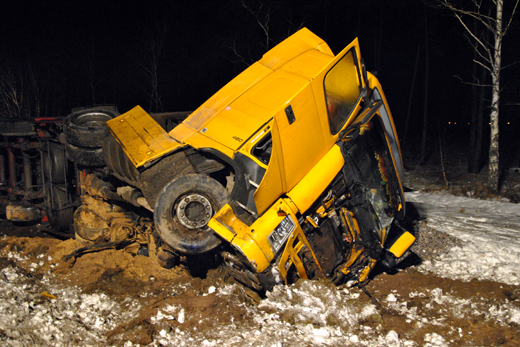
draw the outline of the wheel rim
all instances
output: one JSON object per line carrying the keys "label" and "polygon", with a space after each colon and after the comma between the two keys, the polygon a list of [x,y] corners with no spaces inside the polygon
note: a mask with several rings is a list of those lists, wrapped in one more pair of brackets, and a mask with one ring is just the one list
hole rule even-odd
{"label": "wheel rim", "polygon": [[80,126],[83,126],[89,128],[95,128],[104,127],[106,122],[107,121],[112,119],[113,117],[105,113],[97,112],[91,112],[80,115],[76,120],[75,123]]}
{"label": "wheel rim", "polygon": [[212,216],[213,212],[210,201],[204,196],[197,194],[190,194],[183,197],[179,202],[176,209],[176,215],[180,223],[188,229],[198,229],[207,225]]}

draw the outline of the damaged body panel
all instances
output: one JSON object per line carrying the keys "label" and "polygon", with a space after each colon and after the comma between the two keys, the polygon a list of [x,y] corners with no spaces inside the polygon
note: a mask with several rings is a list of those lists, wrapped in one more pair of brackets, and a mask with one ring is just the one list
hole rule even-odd
{"label": "damaged body panel", "polygon": [[102,177],[114,177],[121,199],[131,203],[136,209],[145,208],[153,212],[155,243],[159,249],[159,262],[168,268],[175,257],[215,252],[239,281],[257,290],[268,290],[278,283],[293,283],[299,278],[328,278],[337,283],[363,283],[378,260],[390,268],[402,256],[415,240],[414,236],[399,226],[398,221],[404,218],[403,169],[398,139],[390,111],[379,80],[364,69],[357,39],[335,56],[325,42],[304,28],[275,47],[225,86],[178,125],[167,131],[139,106],[106,122],[111,134],[103,143],[105,166]]}

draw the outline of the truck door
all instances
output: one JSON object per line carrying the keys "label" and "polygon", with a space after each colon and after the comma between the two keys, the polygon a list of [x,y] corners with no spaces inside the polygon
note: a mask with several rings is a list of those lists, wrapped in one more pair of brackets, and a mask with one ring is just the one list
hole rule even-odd
{"label": "truck door", "polygon": [[332,147],[337,140],[338,134],[355,115],[359,110],[364,83],[361,77],[359,45],[356,39],[319,72],[316,77],[290,100],[285,108],[276,113],[273,123],[272,134],[273,147],[272,156],[267,171],[254,196],[259,215],[282,195],[290,191],[318,162]]}

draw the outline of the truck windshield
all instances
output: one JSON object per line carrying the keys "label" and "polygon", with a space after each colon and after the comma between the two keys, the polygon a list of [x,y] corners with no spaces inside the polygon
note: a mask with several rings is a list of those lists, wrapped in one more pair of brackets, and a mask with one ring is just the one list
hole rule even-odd
{"label": "truck windshield", "polygon": [[346,53],[344,57],[337,62],[326,75],[324,81],[324,86],[328,112],[331,134],[337,134],[355,108],[360,97],[362,89],[360,83],[358,66],[355,64],[354,50],[352,49]]}

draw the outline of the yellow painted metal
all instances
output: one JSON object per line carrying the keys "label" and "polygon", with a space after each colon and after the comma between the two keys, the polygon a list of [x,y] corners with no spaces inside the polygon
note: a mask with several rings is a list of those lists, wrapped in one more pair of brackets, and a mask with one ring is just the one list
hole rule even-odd
{"label": "yellow painted metal", "polygon": [[[284,96],[283,93],[294,93],[295,87],[286,87],[293,82],[289,77],[281,81],[279,77],[274,77],[275,82],[266,81],[263,86],[260,82],[274,71],[279,69],[289,62],[308,51],[313,51],[307,59],[299,58],[300,65],[308,67],[299,71],[307,76],[312,75],[312,69],[316,70],[323,66],[325,57],[333,55],[330,49],[324,41],[305,28],[293,35],[266,53],[263,58],[246,69],[216,93],[189,116],[183,123],[188,128],[194,132],[202,131],[205,127],[213,131],[214,136],[219,131],[218,124],[208,124],[229,107],[248,114],[252,117],[248,119],[241,119],[243,125],[253,127],[255,121],[251,118],[257,118],[264,121],[273,116],[265,111],[261,114],[250,113],[240,107],[233,107],[231,104],[254,86],[255,91],[251,91],[251,103],[261,104],[263,108],[272,109],[277,106],[291,95]],[[182,141],[177,136],[178,129],[174,129],[169,133],[172,137]],[[246,130],[241,133],[236,133],[232,135],[241,137]],[[227,129],[225,133],[230,134],[233,130]],[[294,73],[295,69],[287,68],[297,77]],[[240,99],[247,100],[248,96]],[[209,128],[215,126],[214,130]],[[314,63],[310,64],[313,58]],[[276,89],[271,88],[275,85]],[[249,131],[248,135],[253,134]]]}
{"label": "yellow painted metal", "polygon": [[[313,99],[312,89],[308,85],[297,94],[292,100],[290,105],[296,120],[290,125],[285,109],[280,110],[275,116],[271,133],[273,141],[273,152],[268,169],[254,196],[258,213],[262,212],[280,196],[295,187],[318,163],[326,154],[330,148],[324,145],[319,117]],[[309,199],[315,200],[317,196],[311,195]]]}
{"label": "yellow painted metal", "polygon": [[[262,59],[241,73],[215,94],[189,116],[182,124],[170,131],[169,135],[180,142],[195,147],[212,147],[201,144],[201,139],[193,135],[197,133],[209,138],[233,151],[237,150],[277,112],[285,106],[317,73],[321,71],[334,56],[332,52],[325,42],[307,29],[305,27],[266,53]],[[195,139],[199,140],[196,146],[191,142]],[[312,103],[312,95],[306,101]]]}
{"label": "yellow painted metal", "polygon": [[280,259],[279,268],[280,273],[286,284],[288,284],[287,277],[288,271],[293,264],[295,266],[299,276],[301,278],[307,279],[308,277],[302,262],[297,253],[305,246],[304,240],[306,241],[304,236],[297,232],[293,232],[293,234],[289,238],[283,253]]}
{"label": "yellow painted metal", "polygon": [[[321,70],[317,69],[312,72],[316,75],[309,82],[311,87],[306,86],[286,105],[291,107],[294,114],[295,121],[290,124],[285,108],[280,110],[275,114],[271,133],[273,141],[273,151],[268,169],[254,196],[256,207],[260,214],[281,195],[289,192],[298,184],[299,188],[294,191],[292,199],[303,213],[316,199],[323,190],[316,189],[309,193],[302,193],[310,188],[305,184],[300,185],[300,181],[312,170],[334,145],[337,140],[337,135],[331,134],[328,119],[328,114],[323,87],[324,79],[328,71],[347,54],[351,51],[355,52],[355,62],[360,66],[360,54],[357,38],[339,54],[324,64],[326,59],[321,59]],[[295,63],[292,67],[294,72],[298,70],[299,65]],[[342,128],[348,126],[354,119],[349,119]],[[353,114],[354,116],[360,107],[358,103]],[[344,165],[341,157],[341,162],[334,166]],[[295,198],[299,198],[299,203],[295,202]],[[290,64],[286,64],[288,71]],[[318,181],[323,182],[321,176]],[[333,174],[337,174],[338,170]]]}
{"label": "yellow painted metal", "polygon": [[288,199],[280,199],[277,203],[273,204],[263,217],[258,219],[250,226],[248,226],[238,219],[232,210],[231,206],[226,205],[214,215],[208,224],[217,234],[229,242],[246,257],[259,273],[264,271],[273,259],[275,255],[272,250],[268,240],[269,235],[280,223],[285,217],[277,214],[280,210],[291,216],[297,222],[295,207]]}
{"label": "yellow painted metal", "polygon": [[333,199],[330,199],[327,201],[319,207],[316,211],[316,212],[320,217],[321,218],[325,218],[328,214],[327,210],[328,210],[334,201]]}
{"label": "yellow painted metal", "polygon": [[186,145],[188,145],[196,149],[207,148],[215,149],[231,158],[235,157],[234,156],[234,151],[218,142],[214,141],[213,139],[209,138],[198,132],[194,132],[188,127],[181,123],[169,133],[171,137],[174,136],[176,140]]}
{"label": "yellow painted metal", "polygon": [[220,112],[219,116],[214,118],[205,125],[205,129],[203,135],[233,150],[237,150],[241,145],[266,122],[258,119],[231,106],[229,106]]}
{"label": "yellow painted metal", "polygon": [[318,224],[309,216],[307,216],[306,219],[306,221],[312,225],[314,229],[315,228],[318,228]]}
{"label": "yellow painted metal", "polygon": [[[250,66],[227,84],[191,114],[183,123],[194,131],[199,131],[212,119],[228,106],[232,102],[240,96],[246,91],[274,71],[258,62]],[[173,133],[175,129],[169,134],[175,137]]]}
{"label": "yellow painted metal", "polygon": [[[269,235],[285,217],[277,213],[282,210],[296,222],[296,227],[285,246],[279,265],[282,276],[287,280],[287,269],[294,265],[301,278],[306,278],[306,272],[298,253],[304,247],[308,247],[319,267],[318,262],[298,222],[297,214],[306,212],[327,187],[344,165],[344,160],[339,147],[335,145],[339,135],[331,133],[325,96],[323,88],[327,73],[338,64],[340,70],[344,67],[340,63],[345,54],[351,54],[355,63],[360,67],[360,53],[357,38],[335,57],[325,42],[306,29],[302,29],[265,54],[261,60],[251,66],[227,84],[190,115],[187,119],[168,134],[139,106],[119,117],[108,122],[111,131],[135,165],[139,167],[181,147],[188,146],[198,149],[213,149],[231,158],[239,151],[267,170],[253,197],[260,217],[250,226],[238,220],[230,205],[224,206],[209,222],[209,227],[243,254],[258,272],[263,272],[276,257],[268,241]],[[273,143],[271,158],[268,167],[251,154],[252,147],[270,131]],[[360,276],[365,279],[374,264],[364,257],[363,249],[353,246],[340,270],[347,275],[351,265],[360,260],[369,263]],[[339,214],[349,228],[350,243],[359,237],[359,227],[352,213],[343,209]],[[344,86],[364,87],[364,81],[341,81],[329,80],[328,86],[332,93],[345,95]],[[392,253],[401,255],[414,241],[406,233],[389,249]],[[382,90],[378,80],[369,73],[369,86],[380,90],[383,98]],[[353,123],[355,117],[361,106],[358,102],[351,117],[347,119],[342,129]],[[316,212],[322,217],[326,218],[328,206]],[[286,113],[289,106],[294,115],[294,120]],[[352,61],[346,67],[352,71]],[[388,230],[382,230],[384,239]],[[307,221],[316,227],[312,220]]]}
{"label": "yellow painted metal", "polygon": [[272,152],[269,165],[259,186],[254,193],[254,200],[258,213],[261,214],[272,204],[274,200],[281,196],[284,192],[283,182],[284,178],[283,163],[282,158],[283,156],[280,145],[275,144],[279,143],[278,126],[276,122],[273,122],[271,134],[273,143]]}
{"label": "yellow painted metal", "polygon": [[[294,94],[298,92],[303,87],[306,80],[296,75],[288,74],[282,71],[277,71],[276,73],[268,77],[264,82],[259,85],[241,100],[237,100],[232,106],[241,108],[245,112],[251,113],[260,119],[263,119],[262,114],[269,110],[278,110],[293,98]],[[262,107],[260,108],[254,108],[254,105]],[[247,101],[243,103],[240,101]]]}
{"label": "yellow painted metal", "polygon": [[385,227],[380,230],[379,233],[381,240],[381,244],[385,245],[384,244],[386,240],[387,234],[388,236],[389,227]]}
{"label": "yellow painted metal", "polygon": [[359,248],[353,247],[351,250],[350,254],[346,255],[348,256],[348,261],[340,267],[340,271],[346,275],[346,274],[350,273],[350,268],[363,252],[364,250],[363,248]]}
{"label": "yellow painted metal", "polygon": [[311,50],[316,50],[327,55],[333,56],[332,52],[326,43],[320,38],[306,28],[303,28],[289,37],[277,46],[266,53],[259,62],[270,69],[275,70],[281,67],[290,61],[304,53]]}
{"label": "yellow painted metal", "polygon": [[344,164],[344,159],[339,146],[335,145],[328,151],[328,153],[321,158],[317,164],[313,166],[306,176],[290,191],[287,194],[299,209],[302,214],[313,204],[342,168]]}
{"label": "yellow painted metal", "polygon": [[[279,142],[273,142],[273,147],[277,144],[281,145],[284,176],[284,192],[290,191],[320,160],[328,151],[331,146],[325,146],[324,144],[321,126],[311,87],[308,86],[303,89],[291,100],[290,105],[294,114],[295,121],[290,124],[286,111],[282,110],[275,115],[275,121],[278,126],[278,136]],[[273,132],[273,137],[277,136]]]}
{"label": "yellow painted metal", "polygon": [[231,243],[234,248],[238,250],[247,258],[249,262],[257,272],[261,272],[265,270],[269,265],[272,258],[265,254],[260,246],[253,237],[253,236],[250,232],[246,232],[248,233],[237,234]]}
{"label": "yellow painted metal", "polygon": [[261,128],[257,133],[253,135],[251,139],[247,140],[244,144],[239,150],[239,152],[251,158],[256,164],[265,169],[267,169],[267,165],[254,156],[252,152],[255,146],[266,136],[271,133],[271,124],[267,124],[266,126]]}
{"label": "yellow painted metal", "polygon": [[358,282],[361,283],[365,281],[368,277],[371,271],[374,267],[377,261],[374,259],[370,259],[368,264],[361,272],[358,278]]}
{"label": "yellow painted metal", "polygon": [[275,255],[272,250],[268,238],[269,234],[276,228],[285,217],[285,216],[277,214],[280,211],[284,211],[286,215],[290,215],[297,226],[298,224],[298,219],[295,215],[296,211],[292,209],[288,199],[281,198],[266,211],[262,217],[257,219],[251,226],[252,234],[254,239],[259,246],[268,257],[271,262]]}
{"label": "yellow painted metal", "polygon": [[[328,115],[327,103],[324,90],[324,83],[325,77],[331,68],[335,65],[351,50],[355,52],[356,63],[361,67],[361,56],[358,39],[356,38],[346,47],[331,60],[326,67],[321,70],[320,73],[315,76],[311,82],[312,87],[316,104],[320,118],[321,126],[323,133],[324,145],[331,147],[338,139],[338,134],[352,123],[356,115],[361,107],[359,102],[354,111],[351,116],[342,127],[337,134],[331,134]],[[363,81],[361,81],[363,87],[365,86]],[[353,81],[357,84],[357,81]]]}
{"label": "yellow painted metal", "polygon": [[407,231],[406,231],[396,240],[390,248],[389,251],[391,253],[397,258],[401,257],[411,246],[415,241],[416,239],[412,234]]}
{"label": "yellow painted metal", "polygon": [[237,234],[237,232],[233,229],[235,228],[242,234],[247,232],[248,226],[246,225],[237,218],[229,204],[226,204],[217,212],[209,222],[208,226],[213,230],[220,236],[230,243]]}
{"label": "yellow painted metal", "polygon": [[208,224],[218,235],[230,242],[233,247],[242,253],[254,268],[259,272],[264,271],[269,265],[274,256],[267,240],[267,237],[281,221],[283,217],[272,218],[275,216],[270,216],[269,220],[262,223],[253,224],[250,228],[236,217],[230,205],[225,205],[222,209],[218,211]]}
{"label": "yellow painted metal", "polygon": [[288,283],[287,274],[288,276],[288,271],[292,265],[294,265],[300,278],[308,279],[308,276],[303,263],[298,254],[302,249],[303,247],[307,247],[310,251],[314,260],[318,267],[323,277],[324,277],[323,271],[307,239],[300,226],[297,226],[287,241],[286,246],[280,258],[279,265],[279,271],[286,284]]}
{"label": "yellow painted metal", "polygon": [[171,138],[155,120],[139,106],[137,106],[122,115],[106,122],[114,137],[121,145],[123,149],[135,166],[139,167],[179,148],[183,145]]}
{"label": "yellow painted metal", "polygon": [[303,77],[307,80],[311,80],[326,66],[330,63],[334,57],[333,53],[327,54],[314,50],[311,51],[308,51],[301,55],[295,58],[282,67],[281,70],[282,70],[294,75],[298,75]]}
{"label": "yellow painted metal", "polygon": [[349,236],[347,235],[349,242],[354,242],[353,246],[350,251],[350,254],[347,254],[347,262],[340,267],[340,271],[346,275],[350,272],[350,268],[358,258],[363,254],[364,248],[362,247],[358,247],[354,241],[359,238],[359,226],[352,212],[343,207],[340,211],[339,216],[348,227]]}

